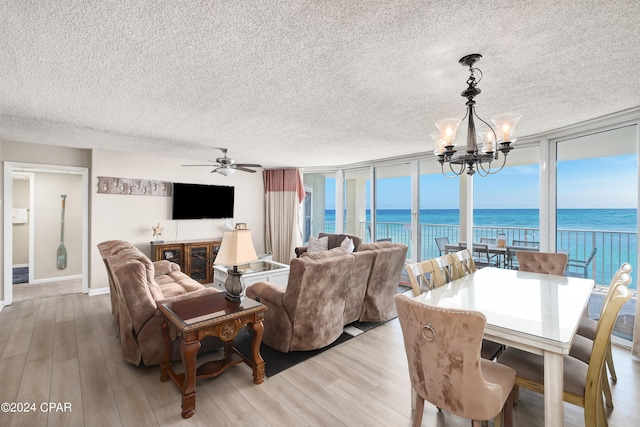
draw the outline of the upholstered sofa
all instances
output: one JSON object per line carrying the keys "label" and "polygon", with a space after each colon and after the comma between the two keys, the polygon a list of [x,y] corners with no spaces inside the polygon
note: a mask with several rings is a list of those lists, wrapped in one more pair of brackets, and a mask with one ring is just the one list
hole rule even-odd
{"label": "upholstered sofa", "polygon": [[394,298],[397,291],[409,247],[401,243],[394,243],[387,241],[380,242],[368,243],[360,245],[359,253],[369,251],[374,252],[374,259],[363,303],[363,307],[359,321],[364,322],[375,322],[389,319],[394,311]]}
{"label": "upholstered sofa", "polygon": [[134,365],[139,365],[141,361],[147,366],[159,364],[164,352],[164,344],[161,332],[162,316],[157,307],[162,303],[218,292],[216,288],[207,288],[180,271],[179,266],[166,260],[153,262],[139,250],[126,241],[112,240],[97,244],[107,270],[111,295],[112,313],[115,317],[123,358]]}
{"label": "upholstered sofa", "polygon": [[[354,246],[353,252],[357,252],[363,240],[359,237],[345,234],[341,234],[319,233],[318,238],[320,239],[324,237],[328,238],[327,246],[327,250],[329,250],[340,246],[344,239],[348,238],[352,239]],[[299,257],[304,253],[307,252],[308,247],[306,246],[296,247],[295,250],[296,256]]]}
{"label": "upholstered sofa", "polygon": [[[339,247],[322,252],[306,253],[291,261],[289,280],[286,288],[266,282],[258,282],[246,288],[247,297],[259,300],[269,308],[265,314],[263,343],[281,352],[315,350],[329,345],[342,334],[344,326],[355,321],[380,321],[389,319],[393,310],[394,298],[408,249],[406,245],[381,241],[351,254]],[[392,264],[391,260],[396,260],[397,264]]]}

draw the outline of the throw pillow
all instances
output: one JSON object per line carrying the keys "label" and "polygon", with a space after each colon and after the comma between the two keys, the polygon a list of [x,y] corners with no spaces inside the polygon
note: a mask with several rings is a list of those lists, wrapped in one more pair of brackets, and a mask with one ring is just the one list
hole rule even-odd
{"label": "throw pillow", "polygon": [[316,252],[326,251],[328,248],[328,236],[320,238],[316,238],[315,236],[310,236],[307,251],[311,253]]}
{"label": "throw pillow", "polygon": [[345,255],[348,253],[344,248],[338,247],[329,250],[317,252],[309,253],[308,251],[303,253],[299,258],[309,258],[313,260],[320,260]]}
{"label": "throw pillow", "polygon": [[351,253],[354,251],[355,247],[355,246],[352,239],[348,237],[345,237],[345,238],[339,246],[347,250],[347,253]]}

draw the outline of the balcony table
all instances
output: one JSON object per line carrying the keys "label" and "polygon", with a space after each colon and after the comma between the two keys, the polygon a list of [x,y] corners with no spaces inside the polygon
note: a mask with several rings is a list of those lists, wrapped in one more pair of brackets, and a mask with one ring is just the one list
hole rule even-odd
{"label": "balcony table", "polygon": [[[506,268],[505,262],[507,251],[506,246],[499,246],[495,243],[483,243],[487,245],[488,250],[489,254],[497,255],[497,262],[498,266]],[[445,252],[446,254],[458,251],[462,249],[466,249],[466,243],[462,242],[460,243],[453,243],[445,245]]]}
{"label": "balcony table", "polygon": [[560,426],[564,424],[563,403],[563,355],[568,354],[581,317],[589,299],[594,284],[593,280],[550,275],[487,267],[413,298],[419,302],[440,307],[481,311],[487,318],[485,338],[544,357],[544,384],[545,426]]}

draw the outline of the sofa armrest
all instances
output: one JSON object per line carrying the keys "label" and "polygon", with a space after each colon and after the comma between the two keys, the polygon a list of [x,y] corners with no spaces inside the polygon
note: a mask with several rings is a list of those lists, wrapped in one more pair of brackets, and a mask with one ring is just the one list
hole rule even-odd
{"label": "sofa armrest", "polygon": [[159,261],[154,261],[153,263],[155,270],[155,276],[165,275],[170,273],[174,271],[180,271],[180,267],[178,264],[171,262],[167,260],[161,260]]}
{"label": "sofa armrest", "polygon": [[[221,292],[219,289],[212,287],[206,287],[201,289],[170,297],[160,300],[156,301],[157,307],[164,303],[168,303],[185,300],[202,296],[214,294]],[[161,315],[158,309],[155,315]]]}
{"label": "sofa armrest", "polygon": [[249,298],[260,301],[264,303],[267,302],[274,306],[279,307],[283,307],[284,295],[287,288],[267,282],[258,282],[246,288],[246,294]]}
{"label": "sofa armrest", "polygon": [[295,250],[294,250],[298,258],[304,253],[307,252],[307,248],[306,246],[302,246],[300,247],[296,247]]}

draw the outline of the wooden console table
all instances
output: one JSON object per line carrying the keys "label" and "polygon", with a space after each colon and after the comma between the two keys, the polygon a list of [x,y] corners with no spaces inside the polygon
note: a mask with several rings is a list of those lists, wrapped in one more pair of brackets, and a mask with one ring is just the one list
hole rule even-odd
{"label": "wooden console table", "polygon": [[221,239],[210,239],[206,240],[200,240],[180,241],[157,243],[151,242],[151,257],[152,261],[168,260],[176,263],[181,266],[181,271],[201,283],[209,283],[213,282],[213,264],[221,244]]}
{"label": "wooden console table", "polygon": [[[254,384],[261,384],[265,378],[265,365],[259,351],[262,338],[264,313],[268,308],[262,304],[246,297],[240,302],[231,302],[225,298],[226,292],[214,294],[163,304],[158,307],[164,316],[162,331],[165,344],[165,351],[161,364],[161,381],[166,382],[171,378],[182,393],[182,418],[188,418],[194,415],[196,407],[196,379],[215,377],[231,366],[244,362],[253,369]],[[224,359],[204,363],[196,369],[196,357],[201,345],[201,340],[208,336],[220,337],[224,345]],[[233,340],[245,324],[252,332],[252,360],[245,357],[233,347]],[[184,369],[184,373],[175,373],[172,367],[171,356],[173,352],[173,342],[177,337],[181,337],[180,352]]]}

